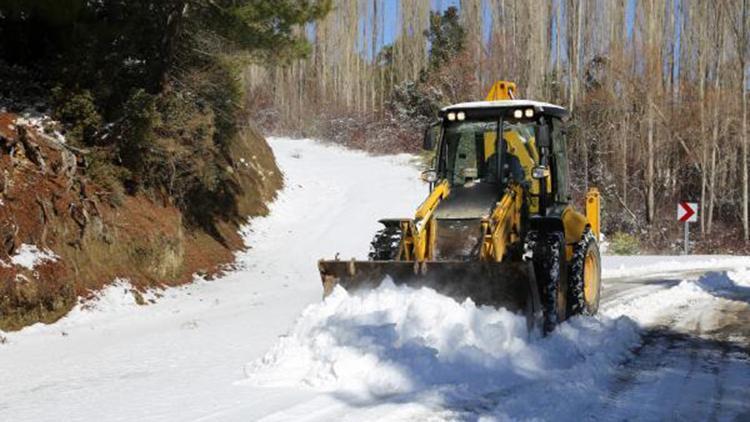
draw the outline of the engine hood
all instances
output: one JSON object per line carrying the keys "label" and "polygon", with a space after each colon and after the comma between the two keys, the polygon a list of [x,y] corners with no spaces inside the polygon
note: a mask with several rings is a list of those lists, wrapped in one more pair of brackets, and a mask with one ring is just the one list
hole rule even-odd
{"label": "engine hood", "polygon": [[434,213],[435,218],[440,219],[479,219],[490,214],[495,205],[500,199],[502,192],[498,184],[480,182],[470,186],[457,186],[451,187],[450,194],[444,199],[440,203]]}

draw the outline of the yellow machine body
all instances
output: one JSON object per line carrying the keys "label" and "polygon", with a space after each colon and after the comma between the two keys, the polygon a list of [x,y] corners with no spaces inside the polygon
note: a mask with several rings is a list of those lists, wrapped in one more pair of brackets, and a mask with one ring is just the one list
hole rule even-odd
{"label": "yellow machine body", "polygon": [[[525,262],[516,251],[523,248],[523,230],[524,212],[537,215],[540,206],[538,198],[544,180],[548,190],[552,187],[550,171],[541,178],[532,178],[531,173],[541,164],[534,137],[523,139],[515,131],[502,134],[508,152],[517,158],[526,175],[524,180],[507,183],[498,201],[487,215],[481,218],[477,228],[480,247],[474,260],[447,260],[439,258],[437,251],[440,226],[435,215],[442,202],[451,197],[452,189],[448,180],[438,181],[426,199],[418,206],[413,219],[397,220],[401,235],[396,255],[391,260],[320,260],[319,267],[325,294],[330,293],[337,284],[349,290],[375,287],[388,277],[396,284],[427,285],[460,299],[471,297],[476,303],[504,306],[514,310],[523,310],[531,289],[529,279],[534,273],[529,262]],[[585,215],[577,211],[571,204],[565,205],[560,217],[565,239],[565,260],[570,261],[573,256],[573,248],[582,238],[588,227],[598,240],[600,229],[600,198],[598,190],[592,188],[586,195]],[[516,87],[512,82],[498,81],[492,87],[486,101],[513,100]],[[493,157],[497,143],[495,133],[485,133],[483,141],[484,157]]]}
{"label": "yellow machine body", "polygon": [[496,81],[492,86],[489,91],[485,99],[487,101],[507,100],[511,100],[515,99],[516,85],[514,82],[506,81]]}

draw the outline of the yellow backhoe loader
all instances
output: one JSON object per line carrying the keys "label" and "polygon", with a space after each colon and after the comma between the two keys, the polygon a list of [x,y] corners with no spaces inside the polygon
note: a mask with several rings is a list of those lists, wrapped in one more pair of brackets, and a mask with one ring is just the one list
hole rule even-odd
{"label": "yellow backhoe loader", "polygon": [[461,103],[441,109],[439,121],[426,130],[423,147],[435,152],[433,169],[424,172],[421,177],[430,184],[430,194],[417,209],[413,219],[383,219],[383,227],[373,239],[368,260],[320,260],[319,267],[325,296],[338,284],[350,291],[378,286],[387,277],[397,284],[429,287],[460,300],[471,298],[474,302],[525,313],[531,326],[539,326],[547,333],[571,315],[596,313],[599,305],[601,268],[598,240],[600,232],[600,196],[595,188],[590,189],[585,198],[585,216],[570,204],[565,122],[568,112],[556,104],[514,99],[515,83],[499,80],[494,84],[485,101]]}

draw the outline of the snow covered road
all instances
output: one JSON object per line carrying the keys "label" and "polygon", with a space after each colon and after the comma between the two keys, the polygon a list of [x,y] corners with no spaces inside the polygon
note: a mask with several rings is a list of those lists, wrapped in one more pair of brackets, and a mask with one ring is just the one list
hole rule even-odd
{"label": "snow covered road", "polygon": [[237,256],[241,268],[216,281],[199,281],[192,285],[161,292],[156,304],[138,307],[124,282],[103,292],[99,300],[79,307],[57,324],[33,326],[16,333],[0,333],[0,412],[0,421],[74,421],[377,420],[507,420],[537,418],[544,420],[750,420],[750,257],[605,257],[602,314],[595,318],[575,318],[547,338],[528,337],[523,318],[506,312],[453,301],[433,292],[385,285],[369,294],[350,296],[341,289],[323,303],[315,262],[323,256],[365,256],[379,217],[408,215],[427,192],[408,156],[375,157],[303,140],[270,139],[287,184],[268,217],[254,220],[247,228],[249,249]]}

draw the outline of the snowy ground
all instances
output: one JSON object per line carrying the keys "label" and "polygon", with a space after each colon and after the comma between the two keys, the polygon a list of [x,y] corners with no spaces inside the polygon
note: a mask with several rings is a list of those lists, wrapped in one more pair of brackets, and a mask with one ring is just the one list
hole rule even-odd
{"label": "snowy ground", "polygon": [[0,421],[75,421],[376,420],[502,420],[513,419],[664,420],[750,420],[750,257],[605,257],[602,314],[595,318],[575,318],[546,339],[526,334],[523,318],[507,312],[456,302],[432,292],[385,285],[369,294],[351,296],[341,289],[323,302],[315,262],[320,257],[364,257],[378,217],[409,216],[426,192],[407,156],[375,158],[309,141],[270,140],[286,179],[286,188],[272,207],[271,216],[253,221],[247,229],[250,249],[237,257],[243,268],[221,279],[164,291],[153,306],[137,306],[124,281],[102,293],[100,300],[82,305],[56,324],[0,334]]}

